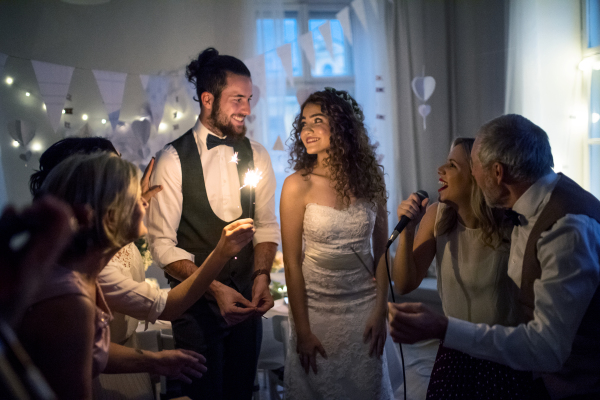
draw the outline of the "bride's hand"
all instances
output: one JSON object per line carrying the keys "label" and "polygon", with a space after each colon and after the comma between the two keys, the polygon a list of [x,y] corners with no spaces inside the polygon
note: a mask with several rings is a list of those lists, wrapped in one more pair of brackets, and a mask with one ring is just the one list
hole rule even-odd
{"label": "bride's hand", "polygon": [[366,343],[370,340],[371,344],[370,345],[369,356],[377,355],[378,358],[382,356],[387,334],[386,313],[377,312],[373,312],[367,321],[365,330],[363,336],[363,342]]}
{"label": "bride's hand", "polygon": [[323,358],[327,359],[326,352],[318,338],[311,332],[307,335],[298,335],[297,346],[296,350],[299,355],[301,364],[307,375],[309,372],[309,367],[312,367],[314,373],[317,374],[317,367],[316,362],[317,352],[320,353]]}

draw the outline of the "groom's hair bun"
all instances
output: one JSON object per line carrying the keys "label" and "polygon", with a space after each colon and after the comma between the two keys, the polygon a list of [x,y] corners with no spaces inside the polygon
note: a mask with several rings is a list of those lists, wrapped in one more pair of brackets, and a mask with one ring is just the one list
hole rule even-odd
{"label": "groom's hair bun", "polygon": [[201,52],[196,59],[190,62],[186,69],[186,76],[189,81],[195,85],[197,97],[194,99],[201,103],[200,98],[203,92],[208,92],[215,96],[215,102],[219,99],[222,91],[226,85],[227,73],[251,77],[250,72],[242,61],[232,56],[222,55],[214,48],[210,47]]}

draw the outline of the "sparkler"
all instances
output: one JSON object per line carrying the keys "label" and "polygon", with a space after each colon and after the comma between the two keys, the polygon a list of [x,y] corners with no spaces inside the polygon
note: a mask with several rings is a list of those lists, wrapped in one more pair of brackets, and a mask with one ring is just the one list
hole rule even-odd
{"label": "sparkler", "polygon": [[239,160],[238,157],[238,152],[235,152],[230,161],[231,163],[235,163],[237,165]]}
{"label": "sparkler", "polygon": [[252,217],[253,214],[252,209],[254,201],[254,189],[257,187],[258,183],[262,178],[262,172],[257,168],[253,169],[249,169],[246,174],[244,180],[244,185],[240,189],[240,190],[248,185],[250,189],[249,213],[249,217]]}

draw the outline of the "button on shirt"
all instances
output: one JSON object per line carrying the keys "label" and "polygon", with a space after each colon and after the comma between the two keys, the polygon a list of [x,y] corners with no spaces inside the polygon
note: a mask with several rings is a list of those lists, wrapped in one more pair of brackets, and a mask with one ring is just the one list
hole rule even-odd
{"label": "button on shirt", "polygon": [[[178,154],[173,146],[167,145],[158,155],[152,178],[152,185],[162,185],[163,189],[150,202],[148,213],[148,234],[152,256],[162,268],[173,262],[184,259],[194,261],[194,255],[177,247],[177,233],[182,211],[182,180],[181,165]],[[205,186],[210,206],[215,215],[224,221],[232,221],[242,216],[242,208],[240,198],[240,182],[236,163],[232,161],[234,150],[231,146],[221,145],[208,150],[206,146],[206,138],[211,132],[198,120],[193,130],[203,170]],[[275,213],[275,195],[276,183],[274,173],[268,153],[262,145],[250,139],[255,167],[262,171],[262,177],[255,190],[254,226],[256,230],[253,240],[254,245],[263,242],[280,243],[280,232]]]}
{"label": "button on shirt", "polygon": [[[600,224],[588,216],[568,214],[556,222],[552,228],[541,234],[537,243],[538,257],[541,267],[541,278],[534,282],[535,298],[533,320],[515,327],[507,327],[496,325],[474,324],[450,317],[444,342],[445,346],[467,353],[472,356],[505,364],[515,369],[548,372],[558,371],[571,353],[571,347],[576,333],[589,304],[600,282],[599,256],[600,252]],[[514,204],[513,210],[521,214],[521,225],[513,228],[508,273],[511,279],[520,287],[524,251],[531,231],[548,201],[558,179],[556,173],[552,172],[535,182]]]}

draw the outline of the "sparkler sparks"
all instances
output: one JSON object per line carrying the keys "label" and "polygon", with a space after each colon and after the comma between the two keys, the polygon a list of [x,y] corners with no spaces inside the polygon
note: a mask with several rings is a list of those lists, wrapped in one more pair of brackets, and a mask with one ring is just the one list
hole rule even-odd
{"label": "sparkler sparks", "polygon": [[258,170],[258,168],[254,169],[249,169],[245,176],[244,180],[244,184],[240,189],[240,190],[245,187],[248,186],[252,188],[256,188],[258,184],[258,183],[262,178],[262,172]]}
{"label": "sparkler sparks", "polygon": [[231,163],[235,163],[237,165],[239,160],[238,157],[238,152],[235,152],[230,161]]}

